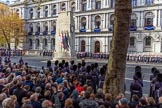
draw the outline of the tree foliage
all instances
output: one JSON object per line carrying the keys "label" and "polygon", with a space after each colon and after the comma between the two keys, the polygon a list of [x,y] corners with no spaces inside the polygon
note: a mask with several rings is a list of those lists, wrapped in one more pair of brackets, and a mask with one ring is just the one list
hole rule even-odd
{"label": "tree foliage", "polygon": [[10,44],[11,42],[15,42],[16,44],[16,41],[14,41],[18,39],[19,41],[20,37],[21,37],[25,36],[24,23],[24,21],[20,18],[18,14],[14,12],[9,10],[8,6],[3,4],[4,5],[0,5],[0,39],[1,37],[3,41],[2,42],[7,44],[9,51],[10,49]]}

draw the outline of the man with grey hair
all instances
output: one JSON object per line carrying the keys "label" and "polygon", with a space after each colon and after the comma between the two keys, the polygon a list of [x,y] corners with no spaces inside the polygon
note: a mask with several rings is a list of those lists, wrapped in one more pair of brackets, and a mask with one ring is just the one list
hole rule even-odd
{"label": "man with grey hair", "polygon": [[39,103],[38,99],[38,95],[35,93],[31,95],[30,98],[31,102],[30,103],[33,107],[34,108],[42,108],[41,103]]}

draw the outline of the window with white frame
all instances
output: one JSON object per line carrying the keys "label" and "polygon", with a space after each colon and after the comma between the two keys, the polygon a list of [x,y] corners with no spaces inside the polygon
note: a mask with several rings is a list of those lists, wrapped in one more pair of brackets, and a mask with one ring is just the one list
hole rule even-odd
{"label": "window with white frame", "polygon": [[137,5],[137,0],[132,0],[132,7],[136,7]]}
{"label": "window with white frame", "polygon": [[42,40],[44,41],[43,44],[44,42],[44,47],[47,47],[47,39]]}
{"label": "window with white frame", "polygon": [[38,22],[37,27],[37,32],[40,32],[40,24]]}
{"label": "window with white frame", "polygon": [[115,7],[115,0],[110,0],[110,7],[113,8]]}
{"label": "window with white frame", "polygon": [[145,14],[145,26],[153,26],[153,18],[154,16],[152,12],[149,12]]}
{"label": "window with white frame", "polygon": [[153,4],[153,0],[145,0],[145,4],[148,5],[152,5]]}
{"label": "window with white frame", "polygon": [[131,17],[131,26],[136,27],[137,22],[137,18],[136,14],[132,14]]}
{"label": "window with white frame", "polygon": [[130,39],[129,43],[130,47],[134,47],[135,45],[135,37],[130,37]]}
{"label": "window with white frame", "polygon": [[61,5],[61,9],[62,11],[66,11],[66,7],[65,3],[62,3]]}
{"label": "window with white frame", "polygon": [[112,28],[113,30],[114,24],[114,15],[113,13],[110,17],[110,28]]}
{"label": "window with white frame", "polygon": [[37,18],[40,18],[40,8],[38,8],[37,11]]}
{"label": "window with white frame", "polygon": [[86,19],[87,18],[83,17],[81,19],[81,29],[86,29]]}
{"label": "window with white frame", "polygon": [[45,17],[48,17],[48,6],[45,6]]}
{"label": "window with white frame", "polygon": [[30,27],[30,32],[33,33],[33,24],[31,22]]}
{"label": "window with white frame", "polygon": [[56,29],[56,22],[54,20],[52,23],[52,31],[54,31],[55,33]]}
{"label": "window with white frame", "polygon": [[81,43],[81,52],[85,52],[86,44],[84,40],[82,40]]}
{"label": "window with white frame", "polygon": [[102,1],[98,0],[96,2],[96,9],[101,9],[101,2]]}
{"label": "window with white frame", "polygon": [[152,42],[152,38],[149,36],[148,35],[145,39],[145,47],[151,47]]}
{"label": "window with white frame", "polygon": [[44,31],[48,32],[48,24],[49,23],[45,22],[44,29]]}
{"label": "window with white frame", "polygon": [[82,11],[86,11],[87,9],[87,1],[86,0],[82,0]]}
{"label": "window with white frame", "polygon": [[52,15],[56,15],[57,9],[56,5],[53,5],[52,14]]}
{"label": "window with white frame", "polygon": [[71,5],[71,11],[74,12],[75,12],[75,2],[72,2]]}
{"label": "window with white frame", "polygon": [[101,17],[100,16],[96,16],[95,19],[95,28],[100,29],[101,21]]}
{"label": "window with white frame", "polygon": [[34,18],[33,17],[33,9],[30,9],[30,19]]}

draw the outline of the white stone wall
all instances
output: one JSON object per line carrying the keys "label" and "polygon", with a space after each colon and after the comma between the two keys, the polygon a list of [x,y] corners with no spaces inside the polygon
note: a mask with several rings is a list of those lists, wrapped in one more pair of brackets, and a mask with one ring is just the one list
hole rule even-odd
{"label": "white stone wall", "polygon": [[[30,32],[29,28],[29,24],[32,23],[34,31],[33,36],[27,36],[27,40],[31,39],[33,40],[33,44],[32,48],[35,49],[35,40],[38,39],[40,40],[40,46],[38,50],[43,50],[44,48],[43,43],[43,39],[48,39],[48,46],[46,50],[54,49],[51,45],[51,39],[55,38],[55,36],[51,35],[52,28],[51,23],[53,20],[57,21],[57,16],[60,11],[61,11],[62,3],[65,3],[66,10],[70,10],[70,4],[71,2],[75,2],[75,11],[74,15],[75,21],[75,49],[78,53],[81,49],[80,44],[81,40],[85,40],[86,42],[86,52],[94,52],[94,43],[97,39],[100,43],[100,52],[105,53],[109,53],[110,49],[110,42],[112,38],[112,32],[109,30],[110,26],[110,16],[114,13],[114,9],[112,8],[111,7],[111,1],[113,0],[101,0],[101,10],[95,10],[95,6],[96,0],[87,0],[87,11],[84,12],[82,11],[81,0],[72,0],[74,1],[66,0],[55,0],[47,2],[46,2],[42,4],[42,6],[40,10],[40,18],[37,18],[37,6],[34,4],[30,3],[26,6],[20,2],[20,3],[11,4],[11,8],[15,10],[19,9],[19,15],[23,18],[21,19],[26,19],[26,26],[27,32]],[[147,0],[137,0],[136,8],[133,8],[133,12],[136,16],[137,20],[136,24],[137,28],[137,31],[131,32],[131,36],[133,36],[136,38],[134,47],[129,47],[128,51],[133,52],[143,52],[147,51],[154,52],[161,52],[161,43],[162,28],[161,30],[162,22],[162,5],[162,1],[158,0],[153,0],[154,5],[145,4]],[[153,22],[154,30],[144,30],[145,19],[145,15],[148,11],[153,13]],[[94,33],[95,25],[95,18],[96,16],[100,16],[100,31],[102,32]],[[86,32],[82,33],[80,32],[81,26],[81,20],[82,16],[86,18]],[[144,38],[148,36],[152,36],[151,47],[148,48],[146,47],[145,46]],[[40,27],[41,31],[39,36],[35,36],[36,28],[36,23],[40,22]],[[43,22],[47,22],[48,26],[48,34],[46,35],[42,35],[44,30]],[[56,15],[52,16],[52,6],[56,4],[57,10]],[[44,16],[45,9],[43,8],[48,5],[48,17]],[[32,7],[33,11],[33,19],[30,19],[30,16],[29,11]],[[27,45],[24,45],[29,47],[28,42]],[[159,38],[154,38],[157,37],[157,34]],[[137,7],[140,6],[139,8]]]}

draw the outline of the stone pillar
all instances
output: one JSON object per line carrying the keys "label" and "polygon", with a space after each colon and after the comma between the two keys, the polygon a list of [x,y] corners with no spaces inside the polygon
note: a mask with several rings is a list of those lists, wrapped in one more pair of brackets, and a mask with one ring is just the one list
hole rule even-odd
{"label": "stone pillar", "polygon": [[50,26],[50,21],[47,21],[48,27],[48,33],[49,35],[51,31]]}
{"label": "stone pillar", "polygon": [[52,4],[48,5],[48,17],[51,17],[51,5]]}
{"label": "stone pillar", "polygon": [[88,16],[89,22],[88,23],[90,32],[91,30],[91,15]]}
{"label": "stone pillar", "polygon": [[161,10],[159,10],[158,13],[158,27],[160,27],[161,21]]}
{"label": "stone pillar", "polygon": [[157,10],[154,10],[154,14],[155,16],[153,22],[153,26],[155,26],[156,28],[157,24],[157,17],[158,13]]}

